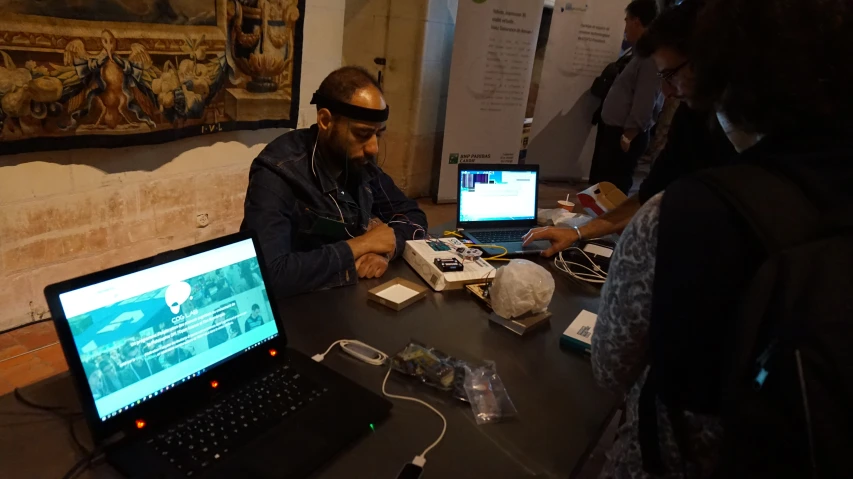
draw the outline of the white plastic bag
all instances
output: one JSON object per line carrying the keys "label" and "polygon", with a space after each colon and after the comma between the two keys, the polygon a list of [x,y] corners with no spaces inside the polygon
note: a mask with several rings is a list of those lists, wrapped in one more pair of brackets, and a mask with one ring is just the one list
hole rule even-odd
{"label": "white plastic bag", "polygon": [[531,312],[537,313],[547,310],[555,289],[555,283],[551,273],[544,268],[528,260],[518,259],[512,261],[507,265],[498,269],[489,294],[492,306],[496,314],[503,318],[510,319]]}

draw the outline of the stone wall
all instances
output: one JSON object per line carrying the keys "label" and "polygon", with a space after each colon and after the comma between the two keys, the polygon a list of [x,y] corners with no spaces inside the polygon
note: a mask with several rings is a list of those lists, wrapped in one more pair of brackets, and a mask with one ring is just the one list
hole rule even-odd
{"label": "stone wall", "polygon": [[[130,148],[79,150],[0,156],[0,331],[48,315],[42,289],[48,284],[131,261],[236,231],[242,218],[242,207],[250,163],[261,149],[285,130],[264,130],[203,136],[165,144]],[[310,96],[328,73],[341,65],[345,0],[308,0],[306,13],[302,73],[300,127],[314,123],[316,112],[309,104]]]}
{"label": "stone wall", "polygon": [[[391,110],[380,161],[383,168],[408,195],[415,197],[430,195],[437,170],[443,136],[450,64],[457,2],[453,0],[347,0],[344,36],[344,63],[362,66],[375,73],[382,72],[385,95]],[[385,58],[387,64],[383,66],[374,63],[374,58]]]}

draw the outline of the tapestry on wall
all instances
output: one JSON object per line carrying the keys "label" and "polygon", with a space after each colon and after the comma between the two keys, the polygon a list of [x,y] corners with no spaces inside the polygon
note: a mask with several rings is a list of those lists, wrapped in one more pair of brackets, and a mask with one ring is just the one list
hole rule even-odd
{"label": "tapestry on wall", "polygon": [[112,147],[165,142],[189,136],[233,130],[297,126],[303,25],[305,0],[0,0],[0,154],[88,147]]}

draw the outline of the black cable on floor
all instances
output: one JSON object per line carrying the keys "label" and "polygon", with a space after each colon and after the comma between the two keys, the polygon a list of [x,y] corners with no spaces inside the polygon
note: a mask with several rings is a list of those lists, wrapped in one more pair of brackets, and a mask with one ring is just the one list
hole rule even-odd
{"label": "black cable on floor", "polygon": [[37,320],[28,322],[9,328],[5,330],[0,331],[0,335],[31,326],[37,324],[52,321],[51,317],[41,319]]}
{"label": "black cable on floor", "polygon": [[73,465],[71,469],[64,475],[62,479],[71,479],[75,478],[82,473],[88,469],[92,464],[98,451],[93,451],[92,453],[88,454]]}
{"label": "black cable on floor", "polygon": [[66,421],[70,435],[76,446],[84,456],[63,476],[63,479],[71,479],[76,477],[91,466],[93,461],[100,452],[97,448],[95,450],[91,450],[85,446],[79,438],[76,431],[75,424],[76,419],[82,416],[81,412],[68,411],[66,407],[60,406],[53,406],[38,404],[31,401],[23,396],[18,388],[15,388],[13,392],[15,399],[25,406],[52,414]]}
{"label": "black cable on floor", "polygon": [[48,412],[62,416],[69,415],[82,414],[69,411],[65,411],[67,408],[63,406],[57,406],[41,405],[33,402],[25,398],[20,392],[20,388],[14,388],[13,395],[17,401],[28,407]]}

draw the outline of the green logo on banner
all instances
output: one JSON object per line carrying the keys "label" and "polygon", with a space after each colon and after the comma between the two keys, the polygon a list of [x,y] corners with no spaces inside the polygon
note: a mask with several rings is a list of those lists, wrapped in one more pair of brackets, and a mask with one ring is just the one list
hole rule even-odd
{"label": "green logo on banner", "polygon": [[[449,156],[449,164],[458,164],[459,162],[459,154],[457,153],[451,153]],[[484,1],[486,0],[482,0]]]}

